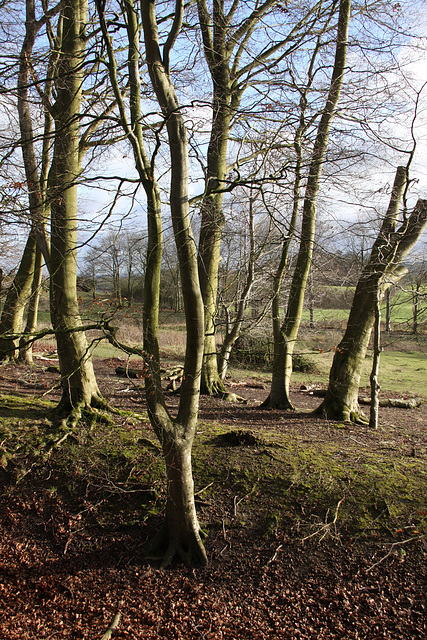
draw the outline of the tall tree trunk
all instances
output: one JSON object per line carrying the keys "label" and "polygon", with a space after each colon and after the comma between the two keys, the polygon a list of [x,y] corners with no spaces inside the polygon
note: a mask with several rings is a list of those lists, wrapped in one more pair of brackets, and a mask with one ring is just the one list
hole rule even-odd
{"label": "tall tree trunk", "polygon": [[[20,144],[23,157],[28,194],[31,228],[21,262],[9,292],[3,309],[1,333],[6,335],[0,342],[0,358],[18,358],[19,334],[22,330],[23,314],[29,299],[33,278],[38,273],[35,266],[36,254],[36,240],[43,253],[46,263],[49,263],[49,249],[46,233],[46,212],[45,193],[47,169],[49,157],[49,135],[51,127],[51,116],[46,109],[41,163],[37,161],[34,145],[34,138],[30,106],[31,102],[28,95],[32,54],[35,40],[38,33],[47,20],[47,16],[43,15],[38,21],[36,17],[34,0],[26,0],[25,35],[20,53],[17,89],[17,104],[21,137]],[[50,76],[53,62],[56,57],[56,52],[51,52],[45,86],[46,96],[49,92],[51,84]],[[58,6],[50,10],[50,16],[60,10]],[[30,321],[35,308],[30,313]]]}
{"label": "tall tree trunk", "polygon": [[[299,249],[291,285],[285,319],[279,330],[277,319],[273,321],[275,343],[272,380],[270,394],[263,406],[286,409],[293,409],[289,394],[292,371],[292,359],[301,321],[306,285],[311,266],[315,229],[317,199],[323,164],[329,140],[329,134],[340,96],[345,68],[348,40],[351,0],[341,0],[339,12],[335,58],[329,93],[319,124],[311,160],[304,201]],[[278,312],[278,296],[275,294],[273,316],[277,318]],[[281,275],[279,271],[276,279],[281,280]]]}
{"label": "tall tree trunk", "polygon": [[400,280],[407,271],[400,263],[416,243],[427,225],[427,200],[419,200],[410,216],[404,215],[402,225],[396,229],[402,199],[407,180],[407,167],[398,167],[388,210],[383,222],[378,236],[373,246],[370,258],[363,269],[356,289],[345,333],[336,350],[330,372],[328,389],[324,400],[317,411],[328,418],[354,422],[367,423],[367,419],[360,410],[358,402],[358,394],[361,372],[375,318],[377,299],[381,301],[387,288]]}
{"label": "tall tree trunk", "polygon": [[[200,376],[203,353],[203,304],[198,280],[196,252],[189,222],[188,189],[188,157],[186,133],[173,85],[168,73],[168,53],[181,26],[183,4],[177,1],[174,25],[165,47],[165,56],[163,60],[160,53],[155,12],[155,0],[143,0],[141,8],[148,66],[153,86],[166,121],[170,147],[172,171],[171,186],[171,211],[179,263],[187,325],[187,347],[178,415],[174,419],[167,410],[161,384],[159,342],[159,316],[162,245],[161,199],[154,175],[154,161],[147,156],[142,133],[139,61],[139,33],[138,14],[132,0],[125,0],[124,4],[129,42],[128,61],[131,123],[128,123],[127,114],[117,81],[115,57],[104,14],[103,4],[98,0],[97,7],[104,39],[108,52],[110,78],[119,106],[121,124],[132,145],[137,169],[147,197],[148,239],[144,297],[144,349],[147,369],[146,388],[146,401],[150,421],[162,447],[166,467],[167,485],[167,499],[165,521],[160,531],[146,547],[146,553],[162,556],[162,566],[168,565],[177,556],[188,564],[206,564],[207,558],[200,536],[200,530],[195,509],[191,459],[191,451],[197,419]],[[110,339],[123,348],[127,348],[119,344],[113,335]]]}
{"label": "tall tree trunk", "polygon": [[[163,59],[160,52],[155,11],[155,0],[142,0],[141,8],[147,63],[152,84],[166,123],[169,143],[171,166],[170,208],[180,270],[187,334],[183,381],[181,386],[180,401],[176,418],[171,418],[166,410],[157,372],[148,380],[147,403],[151,422],[161,443],[166,466],[167,488],[166,518],[163,528],[147,548],[150,553],[160,551],[163,555],[163,565],[168,565],[176,555],[188,564],[206,564],[207,558],[200,536],[200,529],[196,514],[191,465],[191,452],[197,421],[203,351],[204,327],[204,310],[198,275],[197,257],[193,235],[191,231],[188,198],[188,151],[186,129],[172,81],[169,74],[169,52],[181,28],[184,3],[177,0],[175,7],[175,19],[164,49]],[[157,254],[153,254],[153,267],[158,271]],[[158,291],[152,292],[158,302]],[[148,346],[147,324],[145,329]]]}
{"label": "tall tree trunk", "polygon": [[[205,55],[207,59],[213,83],[212,114],[212,125],[207,157],[206,181],[206,193],[201,204],[201,223],[198,260],[200,284],[204,303],[205,317],[204,357],[203,362],[201,387],[202,393],[213,395],[224,393],[225,388],[218,370],[216,335],[216,320],[218,309],[218,277],[222,231],[225,222],[223,210],[223,192],[227,170],[227,149],[232,115],[237,110],[240,100],[238,92],[232,97],[229,64],[230,53],[226,49],[227,26],[220,3],[215,5],[211,33],[208,25],[204,23],[207,8],[205,2],[198,2],[199,14],[205,46]],[[213,59],[212,45],[215,49],[215,54]]]}
{"label": "tall tree trunk", "polygon": [[61,13],[63,20],[62,42],[59,54],[56,82],[57,98],[54,106],[55,138],[52,166],[49,177],[49,195],[51,203],[51,233],[50,294],[51,318],[56,337],[62,385],[62,398],[59,409],[66,414],[71,412],[78,417],[82,407],[88,407],[101,401],[93,369],[90,350],[83,329],[78,307],[77,293],[77,180],[80,172],[79,153],[79,120],[85,51],[85,31],[87,8],[86,0],[65,0]]}

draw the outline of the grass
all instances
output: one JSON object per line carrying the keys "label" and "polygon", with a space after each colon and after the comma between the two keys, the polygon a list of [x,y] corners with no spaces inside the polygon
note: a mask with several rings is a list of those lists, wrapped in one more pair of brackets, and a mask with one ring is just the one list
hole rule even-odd
{"label": "grass", "polygon": [[[381,354],[380,375],[380,383],[383,390],[389,390],[403,394],[411,394],[423,397],[427,397],[427,388],[426,384],[427,376],[427,353],[419,352],[407,352],[385,351]],[[361,381],[362,386],[369,386],[369,377],[371,365],[371,359],[368,357],[365,362],[364,369]]]}

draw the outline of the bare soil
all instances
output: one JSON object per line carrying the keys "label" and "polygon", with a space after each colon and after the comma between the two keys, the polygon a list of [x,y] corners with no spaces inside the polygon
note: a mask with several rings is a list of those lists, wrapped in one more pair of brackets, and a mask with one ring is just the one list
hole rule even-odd
{"label": "bare soil", "polygon": [[[16,486],[0,473],[3,485],[0,500],[0,640],[101,638],[117,611],[122,615],[113,639],[203,639],[207,640],[270,639],[421,640],[427,638],[426,613],[426,569],[427,547],[424,536],[408,535],[385,541],[372,539],[357,543],[349,537],[303,536],[294,530],[279,529],[267,537],[260,526],[231,527],[234,493],[220,492],[217,501],[204,500],[201,493],[198,505],[201,521],[218,523],[210,528],[206,546],[210,563],[206,569],[191,569],[178,565],[164,572],[144,558],[140,549],[159,522],[156,515],[143,526],[105,527],[87,524],[81,505],[84,497],[47,492],[45,485],[29,478]],[[328,439],[342,445],[343,451],[357,452],[362,447],[380,451],[388,446],[396,457],[426,457],[427,405],[412,410],[381,408],[381,425],[387,427],[387,434],[358,427],[336,428],[311,413],[320,400],[294,388],[293,397],[298,412],[261,411],[257,407],[269,391],[265,380],[247,378],[243,381],[230,380],[230,390],[248,399],[248,404],[230,404],[217,399],[201,398],[199,438],[203,438],[203,425],[209,423],[246,433],[294,434],[295,439],[313,446]],[[58,399],[57,376],[42,360],[34,370],[24,366],[3,366],[0,371],[0,394]],[[114,372],[118,360],[96,361],[96,371],[102,394],[117,408],[144,412],[144,404],[135,382],[117,377]],[[167,395],[171,409],[177,402],[176,395]]]}

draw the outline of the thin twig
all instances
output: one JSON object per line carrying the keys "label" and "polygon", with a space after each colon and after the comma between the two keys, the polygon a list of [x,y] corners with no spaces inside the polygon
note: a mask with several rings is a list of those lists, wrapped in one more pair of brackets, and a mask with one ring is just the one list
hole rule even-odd
{"label": "thin twig", "polygon": [[387,554],[383,557],[377,562],[370,566],[366,571],[367,574],[384,561],[392,554],[394,548],[411,542],[415,540],[419,540],[423,538],[425,536],[417,536],[405,540],[400,542],[396,542],[391,544],[390,549]]}
{"label": "thin twig", "polygon": [[211,482],[203,488],[199,490],[200,491],[194,493],[194,496],[198,496],[199,495],[209,488],[215,483]]}
{"label": "thin twig", "polygon": [[[332,525],[336,525],[339,509],[342,503],[345,499],[345,497],[343,497],[338,503],[336,508],[334,517],[333,521],[329,523],[325,523],[322,527],[313,533],[301,539],[301,543],[323,532],[325,536],[328,529],[329,530],[331,526]],[[323,539],[324,535],[322,538]]]}
{"label": "thin twig", "polygon": [[121,616],[120,612],[119,612],[117,613],[116,613],[112,621],[104,635],[102,636],[101,640],[110,640],[111,637],[113,633],[117,628],[119,624]]}
{"label": "thin twig", "polygon": [[281,550],[283,546],[281,543],[276,549],[273,555],[267,563],[267,565],[268,565],[275,561],[280,550]]}

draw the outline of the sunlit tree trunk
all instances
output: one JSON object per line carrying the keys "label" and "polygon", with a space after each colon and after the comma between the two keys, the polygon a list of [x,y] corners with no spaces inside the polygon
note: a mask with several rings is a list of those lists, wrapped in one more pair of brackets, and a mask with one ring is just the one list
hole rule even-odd
{"label": "sunlit tree trunk", "polygon": [[374,328],[373,351],[373,362],[370,377],[371,400],[369,426],[374,429],[378,428],[379,410],[379,395],[380,391],[379,376],[379,371],[381,347],[381,307],[380,290],[377,288],[374,316]]}
{"label": "sunlit tree trunk", "polygon": [[358,395],[361,372],[375,318],[376,306],[382,299],[387,288],[400,280],[407,271],[400,263],[416,243],[427,225],[427,200],[419,200],[410,216],[404,215],[400,228],[396,228],[403,195],[407,180],[407,167],[398,167],[388,210],[383,222],[378,236],[373,246],[370,258],[363,269],[356,289],[345,333],[336,349],[329,377],[329,383],[326,397],[317,411],[329,418],[347,421],[366,423],[367,419],[359,408]]}
{"label": "sunlit tree trunk", "polygon": [[[305,291],[311,266],[315,229],[317,198],[324,159],[329,139],[329,134],[340,96],[345,68],[348,42],[348,34],[351,4],[351,0],[341,0],[338,25],[335,59],[328,98],[320,120],[311,160],[303,207],[299,249],[291,285],[285,318],[279,330],[277,320],[273,321],[275,346],[272,381],[269,398],[262,405],[274,408],[293,409],[290,398],[290,383],[292,372],[292,359],[301,321]],[[273,317],[278,318],[278,294],[273,298]],[[281,275],[279,271],[276,277],[279,291],[280,287]],[[287,263],[282,256],[282,268]]]}
{"label": "sunlit tree trunk", "polygon": [[155,0],[142,0],[141,7],[147,62],[152,85],[166,122],[169,143],[171,166],[170,207],[179,264],[187,331],[187,338],[183,381],[181,386],[179,407],[177,417],[172,420],[165,410],[163,397],[157,396],[155,403],[151,401],[149,388],[146,392],[151,421],[161,443],[165,460],[168,490],[165,522],[162,530],[150,546],[151,551],[162,550],[164,565],[169,564],[176,555],[189,564],[195,563],[206,564],[207,558],[200,536],[200,529],[195,509],[191,460],[191,451],[197,421],[203,351],[204,325],[204,311],[198,275],[196,248],[190,225],[188,194],[188,151],[186,129],[172,81],[168,72],[169,52],[180,30],[184,3],[177,0],[175,7],[175,19],[161,58],[155,12]]}
{"label": "sunlit tree trunk", "polygon": [[27,320],[23,335],[20,340],[19,347],[19,359],[29,364],[33,364],[33,341],[35,337],[37,329],[38,310],[41,290],[43,262],[44,262],[43,255],[38,245],[36,249],[35,263],[31,289],[31,295],[28,307]]}
{"label": "sunlit tree trunk", "polygon": [[[36,283],[33,284],[33,277],[38,278],[39,271],[36,262],[36,242],[44,256],[45,262],[49,262],[49,249],[46,234],[46,213],[45,194],[47,170],[49,155],[48,149],[49,145],[48,136],[51,126],[51,117],[46,109],[41,163],[37,161],[34,145],[34,136],[32,123],[31,102],[28,93],[33,48],[37,35],[46,22],[48,15],[52,16],[60,9],[57,5],[37,21],[34,0],[26,0],[25,36],[20,52],[17,88],[17,105],[21,137],[20,144],[24,163],[30,218],[30,231],[20,264],[6,299],[1,320],[0,333],[5,335],[0,341],[0,359],[8,358],[15,359],[18,355],[19,334],[22,330],[24,310],[30,299],[32,289],[37,290]],[[50,90],[50,74],[53,61],[56,57],[56,52],[51,52],[45,86],[46,93]],[[35,328],[37,319],[36,315],[37,305],[33,304],[29,312],[28,322]],[[31,298],[35,303],[35,294]],[[7,338],[7,334],[16,336]],[[30,351],[27,355],[31,361]],[[42,261],[40,255],[37,262]]]}
{"label": "sunlit tree trunk", "polygon": [[77,182],[80,170],[79,153],[79,119],[85,50],[85,31],[87,7],[86,0],[65,0],[61,13],[63,24],[62,42],[59,54],[56,82],[56,101],[54,105],[55,137],[52,166],[49,177],[49,196],[51,204],[50,306],[52,323],[56,337],[62,385],[62,398],[59,409],[66,414],[72,412],[78,415],[82,407],[88,407],[101,401],[93,369],[90,350],[82,326],[77,297]]}

